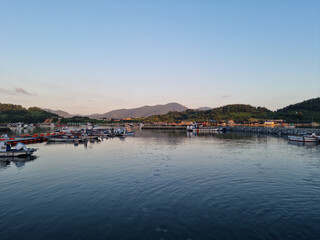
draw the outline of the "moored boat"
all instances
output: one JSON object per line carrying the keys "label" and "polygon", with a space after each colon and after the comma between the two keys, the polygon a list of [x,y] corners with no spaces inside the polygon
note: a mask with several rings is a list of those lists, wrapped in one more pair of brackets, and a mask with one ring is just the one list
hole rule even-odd
{"label": "moored boat", "polygon": [[314,133],[312,133],[308,134],[295,136],[288,136],[289,141],[302,142],[317,142],[319,141],[319,137]]}
{"label": "moored boat", "polygon": [[82,135],[78,137],[82,140],[98,140],[98,136],[89,135],[85,134],[80,134]]}
{"label": "moored boat", "polygon": [[126,128],[121,129],[120,127],[119,129],[115,130],[114,130],[113,134],[115,135],[113,136],[123,137],[130,136],[134,136],[134,132],[128,132]]}
{"label": "moored boat", "polygon": [[11,146],[5,141],[1,141],[0,144],[0,157],[18,157],[29,156],[33,154],[33,153],[38,150],[35,148],[27,148],[24,144],[19,142],[15,147],[16,148],[11,148]]}
{"label": "moored boat", "polygon": [[52,137],[53,138],[48,138],[48,142],[78,142],[82,140],[78,138],[66,138]]}
{"label": "moored boat", "polygon": [[187,125],[186,131],[189,132],[193,132],[194,129],[196,129],[194,125],[193,124],[188,126]]}

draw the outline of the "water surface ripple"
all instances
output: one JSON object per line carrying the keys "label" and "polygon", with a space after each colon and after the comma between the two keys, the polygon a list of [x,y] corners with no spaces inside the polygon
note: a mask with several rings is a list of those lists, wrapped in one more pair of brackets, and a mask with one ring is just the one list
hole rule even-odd
{"label": "water surface ripple", "polygon": [[197,136],[179,132],[145,130],[137,133],[136,137],[121,139],[117,138],[105,139],[101,142],[75,146],[71,144],[39,144],[33,146],[40,148],[37,154],[38,158],[27,161],[0,161],[0,229],[1,239],[175,239],[193,240],[208,239],[271,239],[320,239],[320,145],[307,145],[291,144],[284,138],[251,135],[223,134]]}

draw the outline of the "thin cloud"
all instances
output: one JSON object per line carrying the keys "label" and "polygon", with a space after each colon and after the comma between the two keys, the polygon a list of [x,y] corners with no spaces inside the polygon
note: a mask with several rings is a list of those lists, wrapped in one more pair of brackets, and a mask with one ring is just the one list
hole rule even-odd
{"label": "thin cloud", "polygon": [[221,98],[229,98],[231,96],[229,95],[225,95],[221,96]]}
{"label": "thin cloud", "polygon": [[31,96],[33,95],[37,95],[36,94],[32,93],[30,93],[24,89],[22,88],[15,88],[15,92],[19,94],[23,94]]}
{"label": "thin cloud", "polygon": [[6,89],[0,88],[0,93],[2,94],[6,94],[13,95],[15,94],[11,91]]}

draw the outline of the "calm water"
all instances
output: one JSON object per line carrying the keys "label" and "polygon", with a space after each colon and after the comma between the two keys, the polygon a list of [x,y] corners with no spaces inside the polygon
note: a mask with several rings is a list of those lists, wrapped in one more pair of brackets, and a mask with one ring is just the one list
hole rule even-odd
{"label": "calm water", "polygon": [[202,136],[189,136],[184,132],[149,131],[145,130],[133,137],[124,139],[105,139],[101,142],[75,146],[71,144],[37,144],[31,146],[39,148],[36,159],[25,162],[0,162],[0,239],[159,239],[189,240],[206,239],[300,239],[320,239],[320,145],[290,145],[286,139],[264,136],[252,136],[229,134]]}

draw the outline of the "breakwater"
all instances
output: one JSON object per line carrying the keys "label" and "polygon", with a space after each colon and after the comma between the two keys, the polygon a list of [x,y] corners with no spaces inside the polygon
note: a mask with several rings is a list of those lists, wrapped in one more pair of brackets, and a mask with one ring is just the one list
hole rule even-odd
{"label": "breakwater", "polygon": [[[291,135],[301,135],[311,133],[315,133],[320,136],[320,128],[296,128],[274,127],[268,127],[246,126],[231,126],[233,127],[218,127],[223,130],[225,128],[225,130],[229,131],[240,132],[244,132],[260,134],[265,134],[282,136]],[[186,126],[176,125],[178,126],[158,126],[152,125],[150,126],[146,125],[141,128],[142,129],[149,129],[170,130],[186,130]],[[207,128],[200,128],[195,132],[202,133],[206,133],[217,132],[217,127],[209,127]]]}
{"label": "breakwater", "polygon": [[236,132],[247,132],[261,134],[280,135],[278,136],[287,135],[301,135],[311,133],[315,133],[318,135],[320,134],[320,130],[318,127],[317,129],[313,128],[288,128],[278,127],[272,128],[260,127],[240,126],[233,126],[235,127],[230,127],[230,130]]}

